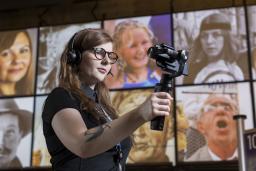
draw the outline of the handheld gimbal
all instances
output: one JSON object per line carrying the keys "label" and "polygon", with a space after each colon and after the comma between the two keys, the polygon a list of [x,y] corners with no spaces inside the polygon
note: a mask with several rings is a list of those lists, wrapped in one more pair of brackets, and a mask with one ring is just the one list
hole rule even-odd
{"label": "handheld gimbal", "polygon": [[[148,49],[148,56],[151,58],[155,59],[157,66],[159,66],[163,72],[161,76],[160,84],[159,82],[155,86],[155,92],[166,92],[171,93],[172,89],[172,79],[181,75],[188,75],[188,67],[187,63],[188,57],[188,52],[184,50],[180,50],[176,51],[174,48],[169,46],[165,44],[158,44]],[[151,129],[154,130],[159,130],[159,131],[163,130],[165,117],[163,116],[158,116],[151,121]]]}

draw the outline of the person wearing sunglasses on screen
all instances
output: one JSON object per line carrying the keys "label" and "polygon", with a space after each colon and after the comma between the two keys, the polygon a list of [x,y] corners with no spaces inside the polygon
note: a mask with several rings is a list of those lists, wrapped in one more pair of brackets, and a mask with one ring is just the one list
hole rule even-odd
{"label": "person wearing sunglasses on screen", "polygon": [[52,91],[48,96],[45,102],[42,115],[44,135],[49,152],[51,156],[51,161],[53,169],[58,171],[83,170],[97,171],[124,170],[127,157],[131,147],[130,135],[141,125],[157,116],[164,115],[169,115],[172,97],[167,93],[161,92],[153,93],[144,103],[133,110],[119,117],[118,116],[110,103],[109,93],[104,83],[104,79],[111,71],[112,64],[116,63],[118,56],[113,51],[112,39],[104,30],[98,29],[85,29],[76,33],[69,41],[61,57],[60,62],[59,86]]}

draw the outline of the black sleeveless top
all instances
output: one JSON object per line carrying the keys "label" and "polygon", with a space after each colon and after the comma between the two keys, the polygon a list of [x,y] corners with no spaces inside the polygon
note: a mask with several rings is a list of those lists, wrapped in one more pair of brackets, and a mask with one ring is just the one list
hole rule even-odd
{"label": "black sleeveless top", "polygon": [[[69,92],[63,88],[58,87],[53,90],[48,96],[45,102],[42,115],[43,125],[43,132],[45,137],[48,150],[51,156],[51,163],[54,171],[116,171],[118,167],[117,166],[114,160],[114,155],[117,153],[114,147],[100,154],[93,157],[87,158],[82,158],[76,155],[67,149],[61,142],[56,135],[51,125],[53,117],[56,113],[62,109],[67,108],[73,108],[77,110],[81,113],[83,120],[86,125],[88,129],[99,126],[96,121],[91,114],[85,111],[81,111],[80,106],[80,101],[76,98]],[[131,141],[129,137],[128,137],[121,142],[121,146],[123,154],[123,158],[121,162],[124,171],[125,169],[125,163],[129,152],[131,148]],[[96,95],[94,91],[86,86],[84,91],[87,96],[96,102]]]}

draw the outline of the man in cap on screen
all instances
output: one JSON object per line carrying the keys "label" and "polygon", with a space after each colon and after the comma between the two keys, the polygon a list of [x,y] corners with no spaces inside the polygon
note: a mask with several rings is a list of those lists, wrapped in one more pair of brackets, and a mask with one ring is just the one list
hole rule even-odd
{"label": "man in cap on screen", "polygon": [[19,168],[17,167],[22,167],[22,165],[19,159],[16,154],[19,145],[22,138],[26,136],[31,130],[32,115],[30,111],[24,110],[19,109],[17,105],[13,99],[1,99],[0,102],[0,168],[7,168],[14,167]]}

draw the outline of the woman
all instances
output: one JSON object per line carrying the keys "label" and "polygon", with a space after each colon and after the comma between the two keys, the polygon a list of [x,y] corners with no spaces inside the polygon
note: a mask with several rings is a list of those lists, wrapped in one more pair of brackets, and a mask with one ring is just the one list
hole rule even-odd
{"label": "woman", "polygon": [[134,20],[127,20],[118,24],[115,28],[113,37],[114,41],[114,49],[118,54],[121,58],[121,64],[122,64],[119,68],[116,80],[114,80],[111,77],[110,80],[107,84],[109,88],[127,88],[146,87],[153,86],[160,81],[160,76],[159,72],[160,71],[156,72],[156,66],[154,61],[150,59],[147,55],[147,50],[153,45],[154,37],[152,31],[144,25]]}
{"label": "woman", "polygon": [[184,83],[193,83],[197,84],[204,83],[216,82],[239,81],[244,79],[244,75],[241,69],[237,64],[237,59],[239,58],[237,49],[238,47],[234,38],[231,34],[231,26],[230,22],[226,16],[220,13],[213,13],[203,19],[201,23],[199,36],[195,40],[192,47],[190,55],[190,69],[189,76],[185,77]]}
{"label": "woman", "polygon": [[0,74],[0,96],[19,95],[31,95],[33,91],[34,85],[34,79],[33,81],[34,72],[32,64],[32,46],[31,41],[29,35],[26,31],[10,31],[6,32],[0,32],[0,69],[1,67]]}
{"label": "woman", "polygon": [[112,38],[102,30],[92,29],[85,29],[75,34],[71,39],[65,49],[61,57],[59,80],[59,86],[52,91],[46,99],[42,115],[44,135],[46,139],[47,146],[52,158],[51,162],[54,170],[59,171],[68,171],[85,170],[96,171],[119,170],[124,169],[125,162],[131,146],[129,135],[139,127],[146,122],[157,116],[164,115],[169,115],[170,109],[171,98],[169,94],[164,92],[156,93],[152,93],[151,97],[140,106],[128,113],[123,115],[119,118],[110,103],[108,91],[103,81],[111,69],[111,65],[117,61],[118,56],[113,51]]}

